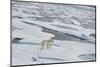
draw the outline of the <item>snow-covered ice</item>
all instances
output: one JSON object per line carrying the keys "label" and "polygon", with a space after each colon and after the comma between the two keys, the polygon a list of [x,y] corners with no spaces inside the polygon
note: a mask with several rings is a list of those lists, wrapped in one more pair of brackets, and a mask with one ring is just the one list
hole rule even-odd
{"label": "snow-covered ice", "polygon": [[[87,61],[91,61],[95,60],[95,20],[95,7],[93,6],[72,5],[66,4],[67,5],[59,4],[55,4],[32,2],[23,2],[17,1],[19,2],[13,1],[12,2],[12,65],[23,65],[36,64],[55,63],[68,62]],[[51,39],[52,38],[54,42],[52,42],[52,44],[50,48],[41,50],[42,45],[42,41]],[[94,37],[92,36],[93,34],[94,36]]]}

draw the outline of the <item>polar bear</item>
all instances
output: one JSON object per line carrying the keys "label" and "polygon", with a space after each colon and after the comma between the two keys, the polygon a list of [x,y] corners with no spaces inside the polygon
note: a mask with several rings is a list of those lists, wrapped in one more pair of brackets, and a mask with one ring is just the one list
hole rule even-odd
{"label": "polar bear", "polygon": [[49,49],[51,47],[52,43],[53,42],[54,42],[52,38],[48,40],[43,40],[41,44],[41,50],[45,49]]}

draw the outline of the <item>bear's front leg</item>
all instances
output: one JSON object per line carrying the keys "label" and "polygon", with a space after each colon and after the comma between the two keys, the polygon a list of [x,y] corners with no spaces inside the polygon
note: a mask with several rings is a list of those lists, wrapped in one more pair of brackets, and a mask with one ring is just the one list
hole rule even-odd
{"label": "bear's front leg", "polygon": [[50,48],[52,44],[50,43],[47,44],[47,49],[49,49]]}

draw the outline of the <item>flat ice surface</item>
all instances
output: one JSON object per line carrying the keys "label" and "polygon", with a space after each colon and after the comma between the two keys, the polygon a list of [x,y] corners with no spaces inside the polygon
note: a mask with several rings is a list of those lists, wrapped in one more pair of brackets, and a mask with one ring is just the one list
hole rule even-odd
{"label": "flat ice surface", "polygon": [[[69,62],[86,61],[91,61],[95,60],[95,7],[93,6],[87,6],[75,5],[71,5],[65,4],[67,5],[55,4],[38,3],[34,2],[20,2],[12,1],[12,65],[19,65],[36,64],[55,63],[65,62]],[[49,49],[45,49],[41,50],[42,42],[42,41],[47,40],[49,40],[51,37],[53,40],[51,47]]]}

